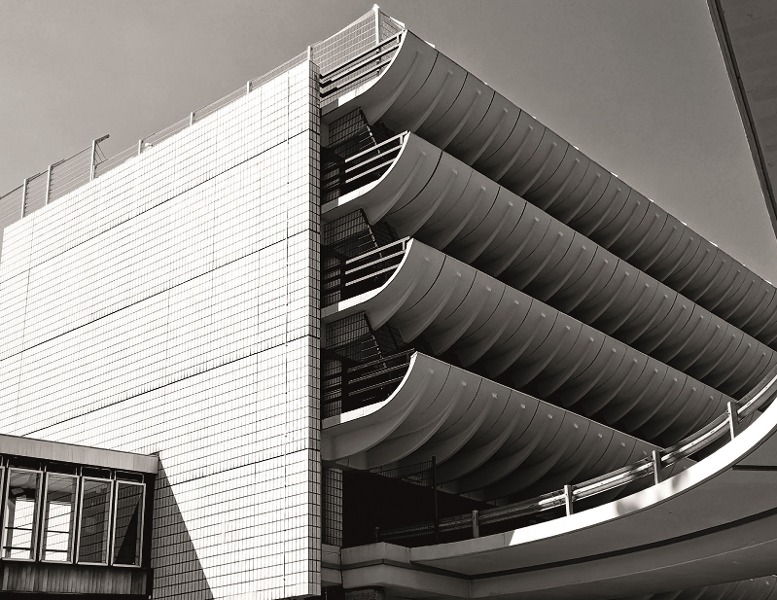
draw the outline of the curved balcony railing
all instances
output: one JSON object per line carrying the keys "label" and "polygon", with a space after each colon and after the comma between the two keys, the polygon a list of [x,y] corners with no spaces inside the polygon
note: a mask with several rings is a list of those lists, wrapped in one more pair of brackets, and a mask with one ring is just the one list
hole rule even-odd
{"label": "curved balcony railing", "polygon": [[412,348],[404,351],[364,363],[349,362],[344,360],[338,361],[340,369],[322,377],[323,389],[322,413],[324,418],[373,404],[385,400],[400,383],[406,374],[412,355],[417,351]]}
{"label": "curved balcony railing", "polygon": [[400,45],[404,31],[400,31],[393,36],[326,73],[322,73],[319,78],[320,88],[320,97],[322,106],[334,100],[349,90],[381,74],[382,70],[390,63]]}
{"label": "curved balcony railing", "polygon": [[442,519],[437,523],[429,522],[375,531],[376,541],[406,542],[412,545],[413,538],[427,538],[435,534],[458,533],[458,537],[479,537],[481,527],[533,517],[554,509],[563,508],[567,517],[574,512],[575,502],[610,491],[619,489],[632,482],[652,475],[656,484],[660,482],[663,469],[693,455],[728,435],[732,440],[747,424],[746,419],[773,400],[777,389],[777,375],[771,374],[769,379],[749,398],[739,403],[729,402],[727,412],[719,416],[698,431],[662,451],[654,451],[652,455],[627,466],[576,484],[565,485],[562,489],[512,504]]}
{"label": "curved balcony railing", "polygon": [[330,157],[324,161],[321,175],[322,179],[322,190],[321,197],[324,204],[377,180],[387,171],[398,156],[408,134],[406,132],[394,136],[384,141],[345,159]]}
{"label": "curved balcony railing", "polygon": [[404,238],[351,258],[341,258],[338,264],[324,268],[322,275],[322,286],[324,297],[324,305],[348,299],[381,286],[389,279],[405,255],[410,238]]}

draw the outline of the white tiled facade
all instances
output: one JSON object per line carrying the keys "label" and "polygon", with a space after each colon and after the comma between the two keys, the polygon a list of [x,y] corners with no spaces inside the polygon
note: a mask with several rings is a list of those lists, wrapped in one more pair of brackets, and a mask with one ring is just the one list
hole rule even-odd
{"label": "white tiled facade", "polygon": [[282,598],[320,594],[319,308],[318,93],[316,67],[304,60],[206,118],[5,230],[0,275],[0,411],[4,433],[159,455],[164,474],[157,480],[152,557],[154,598]]}

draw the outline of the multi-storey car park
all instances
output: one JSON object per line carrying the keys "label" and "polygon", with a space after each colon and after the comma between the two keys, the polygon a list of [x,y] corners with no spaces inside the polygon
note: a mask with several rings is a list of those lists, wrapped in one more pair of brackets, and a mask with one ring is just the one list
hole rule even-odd
{"label": "multi-storey car park", "polygon": [[0,201],[5,226],[0,267],[0,372],[2,520],[2,592],[166,598],[285,598],[321,595],[354,598],[768,598],[774,595],[777,548],[777,407],[777,290],[378,8],[274,71],[117,156],[104,161],[97,140],[86,151],[31,178]]}

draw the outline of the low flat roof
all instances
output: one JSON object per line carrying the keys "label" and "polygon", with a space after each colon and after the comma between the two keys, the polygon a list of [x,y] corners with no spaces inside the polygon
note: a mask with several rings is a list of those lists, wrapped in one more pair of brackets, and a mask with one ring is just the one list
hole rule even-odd
{"label": "low flat roof", "polygon": [[31,438],[0,434],[0,454],[54,461],[66,463],[105,468],[149,474],[156,474],[158,470],[158,457],[154,456],[65,443],[47,441]]}

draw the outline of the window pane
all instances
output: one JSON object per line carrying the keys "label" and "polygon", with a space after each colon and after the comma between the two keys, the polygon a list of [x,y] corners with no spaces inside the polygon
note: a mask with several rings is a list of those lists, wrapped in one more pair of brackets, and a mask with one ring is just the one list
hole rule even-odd
{"label": "window pane", "polygon": [[9,477],[3,540],[2,556],[6,558],[34,559],[34,543],[37,525],[37,514],[38,490],[41,478],[41,472],[15,469],[9,469]]}
{"label": "window pane", "polygon": [[78,563],[97,563],[106,564],[108,556],[108,540],[110,511],[111,481],[105,480],[83,478],[83,497],[81,521],[79,535],[79,544]]}
{"label": "window pane", "polygon": [[140,565],[140,555],[143,507],[143,494],[144,486],[137,484],[132,484],[124,482],[118,482],[115,530],[114,552],[113,559],[114,564],[129,565]]}
{"label": "window pane", "polygon": [[76,477],[50,473],[47,478],[44,521],[43,560],[71,562],[73,545],[76,502]]}

